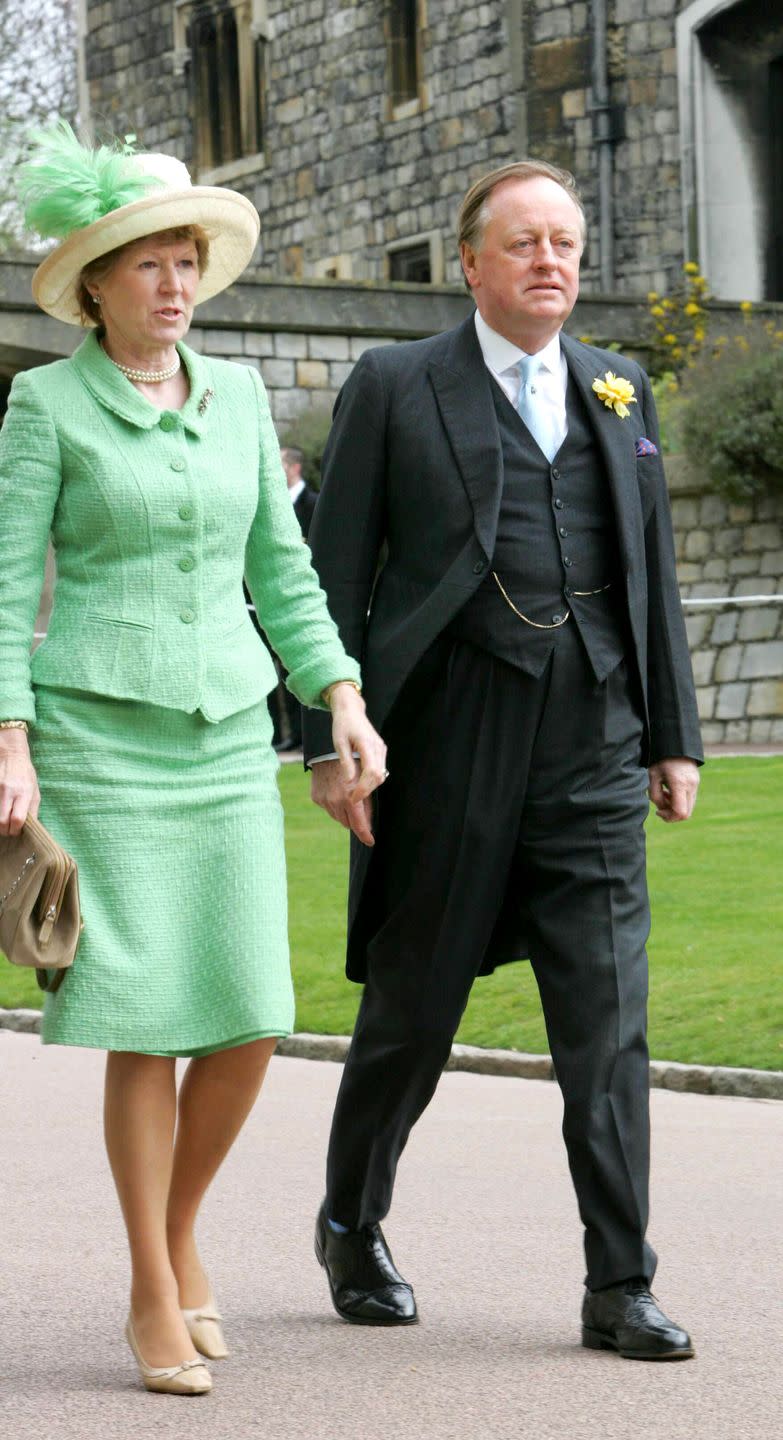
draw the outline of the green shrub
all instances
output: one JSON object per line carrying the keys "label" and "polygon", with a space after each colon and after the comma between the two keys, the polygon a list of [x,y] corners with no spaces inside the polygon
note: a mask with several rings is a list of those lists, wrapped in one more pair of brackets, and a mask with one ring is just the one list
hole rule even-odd
{"label": "green shrub", "polygon": [[783,491],[783,348],[776,333],[757,334],[750,339],[742,336],[716,347],[710,355],[703,354],[685,373],[672,409],[676,410],[675,427],[685,453],[692,465],[710,476],[716,491],[738,498],[766,490]]}
{"label": "green shrub", "polygon": [[302,474],[307,483],[316,490],[320,490],[321,461],[331,425],[331,410],[322,405],[306,411],[288,424],[284,432],[279,436],[281,446],[296,446],[304,452]]}

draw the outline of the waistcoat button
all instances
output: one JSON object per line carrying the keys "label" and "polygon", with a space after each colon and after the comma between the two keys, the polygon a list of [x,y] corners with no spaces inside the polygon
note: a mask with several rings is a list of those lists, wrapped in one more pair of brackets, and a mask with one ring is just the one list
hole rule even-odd
{"label": "waistcoat button", "polygon": [[194,513],[194,509],[192,505],[185,503],[180,506],[178,511],[179,517],[182,521],[189,521],[193,519]]}
{"label": "waistcoat button", "polygon": [[484,572],[485,566],[485,561],[479,561],[474,564],[473,569],[473,573],[478,575]]}
{"label": "waistcoat button", "polygon": [[555,508],[559,509],[563,509],[563,502],[560,498],[556,498],[554,501]]}

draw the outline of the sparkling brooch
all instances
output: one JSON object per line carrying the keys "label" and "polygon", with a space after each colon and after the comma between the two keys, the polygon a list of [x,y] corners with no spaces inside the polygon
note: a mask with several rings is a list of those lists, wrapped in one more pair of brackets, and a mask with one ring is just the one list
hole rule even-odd
{"label": "sparkling brooch", "polygon": [[211,388],[207,388],[202,395],[199,401],[197,409],[200,416],[204,415],[210,402],[214,397],[214,392]]}

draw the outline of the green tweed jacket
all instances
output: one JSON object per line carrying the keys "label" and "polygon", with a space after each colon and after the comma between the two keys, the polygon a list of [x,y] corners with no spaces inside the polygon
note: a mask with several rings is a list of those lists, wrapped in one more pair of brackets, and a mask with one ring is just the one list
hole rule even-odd
{"label": "green tweed jacket", "polygon": [[[336,678],[360,678],[356,663],[347,657],[332,623],[289,498],[265,391],[255,369],[197,355],[184,345],[178,347],[190,379],[190,396],[182,410],[160,412],[112,365],[91,333],[72,357],[17,375],[0,439],[0,718],[35,719],[34,684],[73,688],[204,714],[215,721],[260,701],[276,684],[274,666],[246,611],[242,585],[244,575],[263,626],[288,671],[288,687],[307,706],[319,705],[321,691]],[[30,658],[30,651],[50,534],[56,550],[57,581],[48,636]]]}

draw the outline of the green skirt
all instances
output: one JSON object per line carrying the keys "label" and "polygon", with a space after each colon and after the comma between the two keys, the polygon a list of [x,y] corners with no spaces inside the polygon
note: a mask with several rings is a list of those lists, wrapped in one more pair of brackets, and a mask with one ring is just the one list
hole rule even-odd
{"label": "green skirt", "polygon": [[265,703],[212,724],[204,716],[90,693],[39,687],[32,750],[41,789],[41,820],[77,861],[84,928],[75,960],[58,991],[44,997],[43,1042],[173,1056],[206,1054],[260,1038],[290,1034],[295,1019],[287,936],[287,905],[282,808],[276,780],[278,761],[271,748],[272,726]]}

